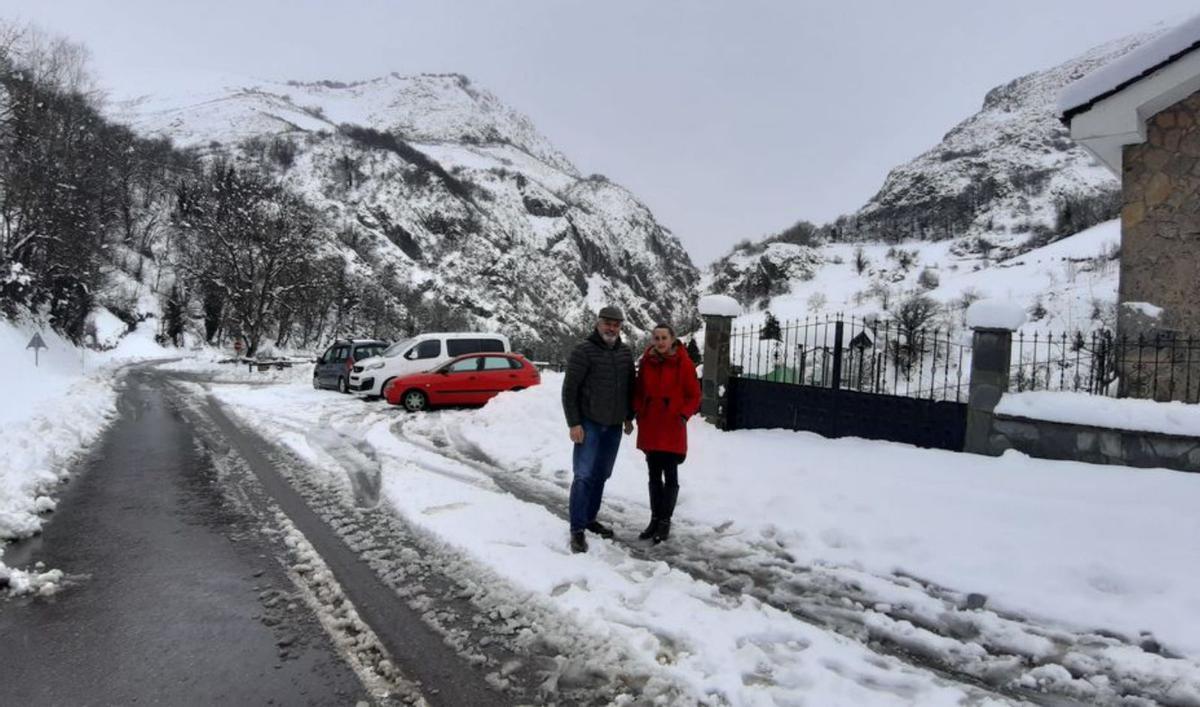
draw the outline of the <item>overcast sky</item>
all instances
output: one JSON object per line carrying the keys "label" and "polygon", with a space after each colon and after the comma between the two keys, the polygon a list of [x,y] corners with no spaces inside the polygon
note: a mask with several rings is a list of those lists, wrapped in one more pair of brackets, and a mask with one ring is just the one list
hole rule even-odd
{"label": "overcast sky", "polygon": [[366,79],[386,73],[461,72],[525,114],[585,173],[600,172],[631,189],[679,236],[699,266],[708,263],[743,237],[757,238],[804,219],[820,223],[860,207],[880,186],[889,168],[933,146],[950,127],[977,110],[987,89],[1031,71],[1055,65],[1099,43],[1196,12],[1195,0],[929,0],[737,1],[633,0],[320,1],[316,0],[0,0],[3,15],[75,38],[90,46],[95,71],[116,96],[182,88],[209,71],[273,79]]}

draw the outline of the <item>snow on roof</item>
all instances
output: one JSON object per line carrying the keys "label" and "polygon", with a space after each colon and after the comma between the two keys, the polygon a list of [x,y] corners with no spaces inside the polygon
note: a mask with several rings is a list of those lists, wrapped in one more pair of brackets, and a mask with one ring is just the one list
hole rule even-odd
{"label": "snow on roof", "polygon": [[1200,15],[1196,15],[1156,38],[1070,84],[1063,89],[1059,96],[1058,111],[1065,119],[1088,108],[1100,100],[1149,75],[1186,54],[1200,47]]}

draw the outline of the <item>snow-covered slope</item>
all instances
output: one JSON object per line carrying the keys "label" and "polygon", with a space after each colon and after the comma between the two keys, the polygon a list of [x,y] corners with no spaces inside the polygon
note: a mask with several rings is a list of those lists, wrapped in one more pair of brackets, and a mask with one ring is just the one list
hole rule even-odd
{"label": "snow-covered slope", "polygon": [[[1052,68],[1023,76],[987,92],[981,110],[950,130],[939,144],[889,173],[881,189],[860,210],[814,230],[812,238],[800,243],[781,242],[781,237],[740,246],[711,265],[701,289],[731,293],[747,304],[818,314],[807,307],[796,308],[796,301],[818,292],[841,309],[847,298],[838,293],[848,290],[854,295],[864,289],[857,269],[846,270],[859,243],[869,259],[878,269],[891,245],[918,252],[921,268],[902,274],[891,268],[884,278],[894,300],[915,289],[926,289],[934,297],[962,294],[947,292],[946,286],[917,288],[914,277],[925,266],[945,273],[952,268],[1004,266],[1020,260],[1023,253],[1116,217],[1119,207],[1119,182],[1069,137],[1068,131],[1058,118],[1057,98],[1063,87],[1161,34],[1162,28],[1111,41]],[[1023,305],[1035,308],[1038,294],[1019,284]],[[992,277],[979,276],[979,290],[996,290]],[[1098,296],[1112,296],[1107,285]],[[786,302],[771,302],[782,294]],[[1061,313],[1070,320],[1078,313]],[[861,301],[851,310],[864,310]]]}
{"label": "snow-covered slope", "polygon": [[[1027,309],[1027,328],[1059,332],[1090,329],[1114,324],[1120,233],[1120,221],[1114,220],[1093,227],[1071,237],[1003,259],[992,259],[964,250],[957,241],[911,241],[893,245],[876,243],[856,244],[832,243],[806,249],[808,258],[821,263],[808,276],[789,280],[788,292],[771,297],[764,308],[782,320],[839,314],[851,316],[888,316],[906,297],[927,296],[945,305],[933,326],[962,328],[966,306],[981,298],[994,298],[1014,302]],[[762,324],[766,310],[746,314],[737,324]],[[760,257],[741,264],[754,267],[763,261]]]}
{"label": "snow-covered slope", "polygon": [[200,97],[142,99],[117,107],[116,116],[143,134],[169,137],[178,145],[265,163],[332,220],[330,246],[344,253],[353,270],[445,304],[479,326],[506,331],[524,343],[552,346],[584,329],[598,302],[623,305],[632,329],[645,331],[660,319],[686,326],[694,320],[697,272],[679,242],[630,192],[600,176],[585,177],[523,117],[460,75],[388,76],[355,84],[250,82]]}
{"label": "snow-covered slope", "polygon": [[569,161],[538,133],[529,119],[504,105],[494,95],[474,87],[466,77],[457,74],[406,76],[392,74],[371,80],[348,83],[326,81],[317,83],[242,81],[225,90],[197,96],[159,97],[148,96],[125,104],[118,109],[135,126],[146,132],[169,136],[181,147],[202,146],[214,141],[224,143],[294,131],[331,130],[344,123],[390,131],[414,141],[478,143],[509,142],[556,169],[579,176]]}
{"label": "snow-covered slope", "polygon": [[1057,118],[1057,97],[1063,87],[1100,66],[1132,50],[1154,34],[1141,33],[1099,46],[1049,70],[1031,73],[988,91],[980,111],[950,130],[939,144],[910,162],[892,169],[879,192],[858,212],[839,224],[843,238],[898,240],[913,238],[940,239],[968,236],[984,237],[996,244],[1018,246],[1030,236],[1044,240],[1066,235],[1115,215],[1119,182],[1081,147],[1070,140],[1067,127]]}

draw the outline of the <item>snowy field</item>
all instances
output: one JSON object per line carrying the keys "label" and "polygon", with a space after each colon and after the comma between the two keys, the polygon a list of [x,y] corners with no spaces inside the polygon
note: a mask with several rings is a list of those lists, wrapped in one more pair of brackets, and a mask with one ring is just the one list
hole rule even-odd
{"label": "snowy field", "polygon": [[[325,484],[347,487],[350,465],[338,449],[366,449],[381,468],[383,499],[408,521],[465,553],[490,574],[502,578],[521,601],[536,602],[570,617],[589,635],[620,643],[670,683],[685,684],[697,699],[743,704],[951,704],[995,698],[1006,701],[1044,692],[1088,703],[1115,703],[1127,697],[1181,705],[1200,704],[1200,513],[1200,475],[1029,459],[1014,452],[995,459],[854,439],[833,440],[788,431],[721,432],[697,419],[690,424],[692,451],[683,468],[676,531],[668,545],[652,549],[632,539],[647,520],[645,465],[628,437],[607,490],[604,517],[618,529],[618,542],[594,540],[586,557],[567,554],[565,512],[571,452],[559,405],[560,375],[546,374],[541,387],[502,395],[483,408],[416,415],[308,387],[305,381],[270,386],[212,385],[211,393],[262,434],[289,447]],[[946,672],[997,688],[991,693],[944,678]]]}

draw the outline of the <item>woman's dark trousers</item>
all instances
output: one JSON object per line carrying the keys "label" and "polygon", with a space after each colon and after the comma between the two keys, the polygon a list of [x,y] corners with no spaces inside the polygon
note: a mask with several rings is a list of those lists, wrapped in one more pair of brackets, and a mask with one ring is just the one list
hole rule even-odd
{"label": "woman's dark trousers", "polygon": [[648,484],[652,519],[668,528],[675,508],[679,490],[678,477],[678,466],[683,460],[683,456],[672,452],[652,451],[646,453],[649,476]]}

